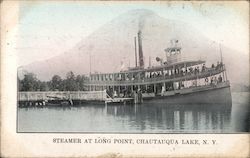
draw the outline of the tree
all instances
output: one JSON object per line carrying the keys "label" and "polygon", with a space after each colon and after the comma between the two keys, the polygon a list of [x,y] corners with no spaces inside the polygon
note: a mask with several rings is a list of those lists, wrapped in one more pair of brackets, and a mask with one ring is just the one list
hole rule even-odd
{"label": "tree", "polygon": [[50,89],[53,90],[62,90],[63,89],[62,84],[62,80],[60,76],[58,75],[54,75],[51,80],[50,82],[51,84],[50,85]]}
{"label": "tree", "polygon": [[83,75],[77,75],[76,80],[77,86],[78,86],[77,90],[84,91],[85,87],[84,88],[84,83],[86,79],[87,78]]}
{"label": "tree", "polygon": [[28,73],[24,75],[24,79],[20,81],[20,84],[23,85],[19,88],[22,88],[21,91],[35,91],[39,89],[38,81],[35,75],[36,74],[30,73]]}
{"label": "tree", "polygon": [[70,91],[76,91],[77,89],[77,85],[75,76],[73,72],[71,71],[66,74],[65,86],[65,90]]}
{"label": "tree", "polygon": [[76,79],[76,81],[78,85],[78,90],[83,91],[84,89],[84,84],[86,77],[83,75],[78,75]]}
{"label": "tree", "polygon": [[44,91],[48,91],[49,89],[48,83],[49,84],[48,82],[38,80],[38,85],[39,89],[37,90]]}
{"label": "tree", "polygon": [[37,79],[35,74],[31,73],[27,73],[25,74],[23,79],[21,81],[18,77],[18,85],[19,91],[46,91],[50,90],[55,91],[53,90],[66,91],[83,91],[84,89],[84,83],[87,78],[86,76],[82,75],[77,75],[75,78],[75,74],[71,71],[69,71],[66,75],[66,79],[62,79],[59,75],[54,75],[51,79],[50,81],[41,81]]}
{"label": "tree", "polygon": [[23,83],[21,81],[23,80],[20,80],[19,76],[18,79],[18,90],[21,91],[23,90]]}

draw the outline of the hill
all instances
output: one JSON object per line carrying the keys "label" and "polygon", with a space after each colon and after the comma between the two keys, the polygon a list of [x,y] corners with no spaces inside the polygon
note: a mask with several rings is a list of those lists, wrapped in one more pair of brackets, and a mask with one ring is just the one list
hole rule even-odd
{"label": "hill", "polygon": [[[35,73],[40,80],[49,80],[55,74],[62,76],[65,76],[66,72],[71,71],[78,74],[88,74],[90,70],[90,54],[91,56],[91,66],[92,72],[112,72],[119,71],[122,63],[123,63],[127,66],[134,66],[134,38],[137,34],[138,30],[142,30],[142,41],[146,67],[148,64],[149,55],[152,59],[152,64],[157,64],[154,59],[158,56],[161,57],[165,57],[164,49],[168,47],[170,39],[178,39],[180,42],[183,49],[183,56],[188,59],[202,59],[206,60],[208,65],[215,63],[220,60],[219,45],[212,40],[205,37],[202,33],[197,31],[194,27],[186,23],[176,20],[170,20],[159,16],[153,12],[148,10],[133,10],[119,16],[106,24],[81,41],[74,47],[70,50],[66,50],[59,55],[47,60],[34,63],[24,66],[24,70]],[[229,48],[222,46],[224,62],[227,67],[229,79],[233,82],[241,82],[249,86],[249,57]]]}

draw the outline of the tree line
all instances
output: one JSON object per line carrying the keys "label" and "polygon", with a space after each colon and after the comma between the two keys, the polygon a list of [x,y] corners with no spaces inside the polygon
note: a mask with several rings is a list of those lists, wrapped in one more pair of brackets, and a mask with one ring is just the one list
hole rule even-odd
{"label": "tree line", "polygon": [[84,91],[85,89],[84,84],[87,78],[85,75],[77,75],[77,76],[71,71],[66,74],[66,78],[63,79],[63,78],[58,75],[54,75],[49,81],[40,81],[36,76],[34,73],[25,73],[23,79],[18,78],[18,85],[19,91]]}

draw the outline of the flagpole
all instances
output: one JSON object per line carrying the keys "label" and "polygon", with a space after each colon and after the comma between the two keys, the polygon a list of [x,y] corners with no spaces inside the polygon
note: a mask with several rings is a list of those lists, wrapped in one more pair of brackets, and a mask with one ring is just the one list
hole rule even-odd
{"label": "flagpole", "polygon": [[220,51],[221,63],[224,69],[224,70],[222,74],[223,74],[223,78],[226,82],[227,80],[227,75],[225,65],[223,63],[223,59],[221,47],[221,42],[219,45],[220,49]]}
{"label": "flagpole", "polygon": [[223,63],[223,60],[221,48],[221,42],[219,45],[220,51],[221,63]]}

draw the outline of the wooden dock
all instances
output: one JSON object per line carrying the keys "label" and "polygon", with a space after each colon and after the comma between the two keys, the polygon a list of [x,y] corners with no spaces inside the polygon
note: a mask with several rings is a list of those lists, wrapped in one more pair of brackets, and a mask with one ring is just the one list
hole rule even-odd
{"label": "wooden dock", "polygon": [[105,90],[103,91],[54,91],[36,92],[38,91],[30,92],[18,92],[18,99],[19,107],[25,107],[42,106],[40,107],[47,106],[57,105],[64,106],[73,105],[74,103],[89,102],[93,101],[96,102],[102,103],[104,104],[107,99],[107,94]]}
{"label": "wooden dock", "polygon": [[118,97],[113,98],[108,95],[106,91],[106,90],[102,91],[46,91],[42,92],[42,91],[37,92],[37,91],[22,92],[18,92],[18,98],[19,106],[22,107],[43,106],[56,104],[57,105],[72,105],[75,103],[79,104],[80,103],[90,103],[113,104],[111,103],[117,104],[122,103],[124,104],[129,103],[133,103],[135,99],[133,98],[116,98]]}
{"label": "wooden dock", "polygon": [[85,101],[92,100],[104,101],[107,99],[107,95],[106,91],[65,91],[47,91],[43,92],[18,92],[18,101],[32,101],[51,100],[65,100],[69,99],[74,100],[87,100]]}

